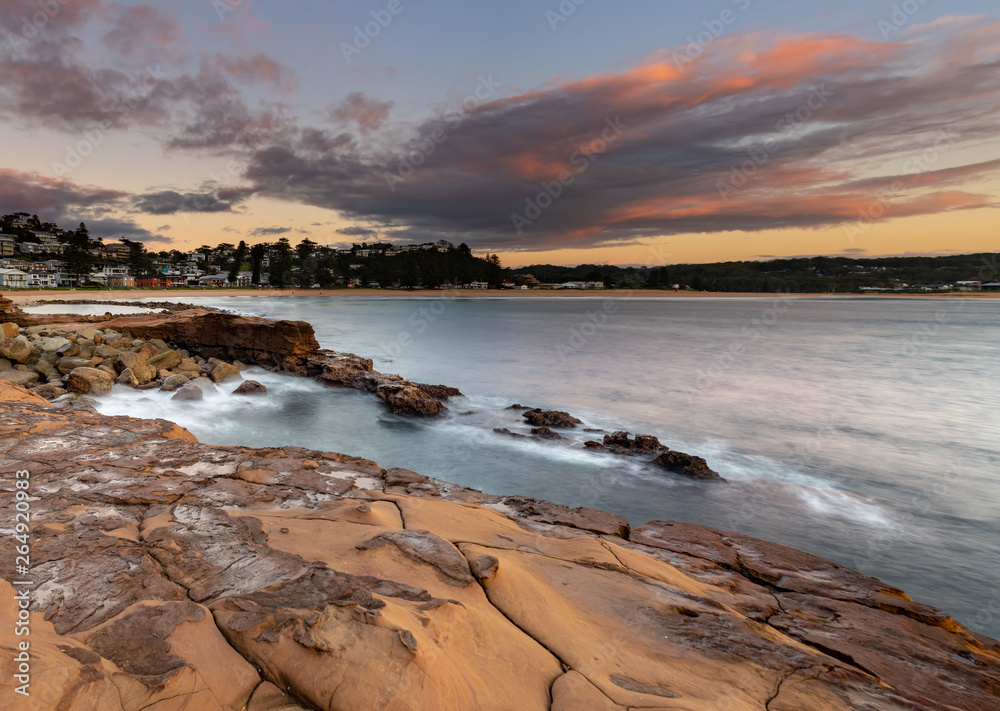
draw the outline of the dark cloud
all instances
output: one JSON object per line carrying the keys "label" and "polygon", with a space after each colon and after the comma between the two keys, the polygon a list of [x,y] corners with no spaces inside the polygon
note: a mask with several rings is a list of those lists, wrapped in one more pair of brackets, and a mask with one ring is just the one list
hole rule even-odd
{"label": "dark cloud", "polygon": [[55,221],[55,216],[64,216],[76,210],[87,209],[112,209],[127,197],[127,193],[93,186],[79,185],[64,179],[51,178],[34,173],[27,173],[6,169],[0,169],[0,215],[20,211],[37,214],[46,221]]}
{"label": "dark cloud", "polygon": [[335,231],[339,234],[342,234],[348,236],[375,236],[378,234],[376,230],[357,226],[349,226],[351,227],[342,228]]}
{"label": "dark cloud", "polygon": [[734,36],[717,41],[702,57],[679,68],[667,51],[631,69],[485,103],[462,114],[427,120],[410,139],[390,149],[344,144],[327,153],[304,149],[295,139],[279,141],[254,153],[245,177],[265,195],[338,210],[344,216],[384,223],[396,239],[459,239],[479,248],[523,250],[629,244],[668,234],[845,226],[862,219],[874,204],[884,218],[996,206],[996,198],[968,189],[1000,173],[1000,162],[946,168],[965,147],[1000,137],[1000,26],[952,20],[924,28],[904,42],[878,43],[837,35]]}
{"label": "dark cloud", "polygon": [[232,212],[234,207],[241,204],[253,193],[251,189],[229,188],[206,192],[192,192],[182,193],[172,190],[159,191],[136,196],[132,201],[132,209],[137,212],[158,215],[165,215],[181,213],[199,213]]}
{"label": "dark cloud", "polygon": [[271,236],[285,234],[291,232],[293,228],[287,227],[274,226],[272,227],[257,227],[247,235],[252,237]]}

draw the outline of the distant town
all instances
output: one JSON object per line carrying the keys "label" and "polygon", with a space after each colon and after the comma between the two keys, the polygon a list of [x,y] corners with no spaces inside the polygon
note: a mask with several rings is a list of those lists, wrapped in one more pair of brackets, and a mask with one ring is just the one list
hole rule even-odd
{"label": "distant town", "polygon": [[728,292],[850,293],[1000,291],[1000,270],[995,253],[933,257],[892,257],[882,258],[814,257],[734,262],[641,267],[590,264],[574,267],[535,265],[516,269],[504,268],[496,254],[475,257],[466,244],[455,245],[445,240],[420,244],[397,245],[384,242],[324,246],[305,238],[295,246],[283,237],[273,243],[249,245],[244,242],[202,246],[194,251],[167,250],[151,253],[143,243],[123,238],[111,241],[91,234],[84,223],[70,231],[23,212],[0,216],[0,289],[137,289],[244,288],[503,289],[532,290],[628,288]]}

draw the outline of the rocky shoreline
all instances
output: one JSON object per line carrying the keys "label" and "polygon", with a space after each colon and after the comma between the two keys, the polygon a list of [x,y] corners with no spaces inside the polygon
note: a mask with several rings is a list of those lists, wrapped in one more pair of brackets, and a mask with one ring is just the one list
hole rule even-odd
{"label": "rocky shoreline", "polygon": [[[259,449],[205,445],[174,423],[99,415],[70,393],[44,398],[56,378],[31,391],[0,378],[0,467],[4,521],[14,521],[14,471],[30,471],[32,523],[32,709],[392,709],[550,709],[557,711],[668,709],[739,711],[990,709],[1000,704],[1000,643],[968,630],[935,608],[912,601],[901,590],[801,551],[693,524],[655,521],[638,526],[610,513],[523,497],[491,495],[346,455],[292,447]],[[421,416],[439,415],[455,391],[376,372],[369,359],[319,349],[307,323],[269,321],[200,309],[166,314],[90,319],[0,314],[34,355],[8,370],[35,373],[48,348],[68,348],[54,363],[59,382],[81,367],[107,375],[139,370],[153,384],[236,386],[241,365],[256,365],[374,393],[396,412]],[[587,444],[592,449],[702,470],[695,458],[668,450],[653,438],[616,432]],[[0,694],[12,699],[14,629],[0,627]],[[0,557],[0,600],[5,619],[16,619],[13,555]],[[576,425],[568,414],[524,409],[525,426],[551,431]],[[90,364],[59,372],[60,359],[84,356],[90,348]]]}

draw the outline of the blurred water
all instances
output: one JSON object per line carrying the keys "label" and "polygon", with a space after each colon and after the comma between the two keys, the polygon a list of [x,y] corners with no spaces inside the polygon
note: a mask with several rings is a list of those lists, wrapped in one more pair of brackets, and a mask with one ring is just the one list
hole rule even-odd
{"label": "blurred water", "polygon": [[[749,534],[810,551],[902,587],[916,599],[943,607],[972,628],[1000,637],[1000,380],[1000,302],[931,300],[809,299],[513,299],[293,298],[219,298],[215,305],[248,313],[310,321],[322,346],[374,357],[377,368],[416,380],[458,386],[468,396],[452,402],[446,418],[428,421],[393,416],[370,394],[327,389],[308,381],[259,372],[272,394],[264,401],[226,396],[176,406],[158,393],[119,392],[102,407],[107,412],[148,416],[151,409],[190,428],[202,441],[260,446],[290,444],[350,453],[495,493],[517,493],[618,512],[636,524],[652,519],[686,520]],[[593,427],[655,434],[671,447],[703,456],[731,485],[694,483],[630,460],[580,451],[581,442],[598,436],[575,430],[564,443],[530,442],[493,434],[492,427],[519,428],[519,414],[503,409],[512,402],[567,409]]]}

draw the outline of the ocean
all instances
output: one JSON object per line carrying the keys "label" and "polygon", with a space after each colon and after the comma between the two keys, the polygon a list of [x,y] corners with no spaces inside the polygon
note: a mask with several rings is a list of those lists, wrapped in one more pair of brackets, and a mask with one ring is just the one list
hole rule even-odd
{"label": "ocean", "polygon": [[[1000,301],[843,298],[465,298],[444,294],[435,298],[221,297],[200,302],[244,313],[311,322],[323,347],[373,357],[377,369],[417,381],[459,387],[466,396],[450,401],[448,415],[432,421],[392,415],[374,396],[256,369],[253,377],[267,384],[271,394],[264,400],[219,395],[198,403],[171,403],[167,394],[119,389],[99,407],[104,413],[166,417],[190,429],[202,442],[256,446],[293,445],[348,453],[493,493],[525,495],[616,512],[637,525],[649,520],[681,520],[744,533],[809,551],[903,588],[916,600],[939,606],[972,629],[1000,638]],[[523,428],[512,403],[570,411],[589,427],[657,435],[669,447],[701,456],[730,483],[694,482],[630,459],[584,451],[581,443],[601,436],[572,429],[561,443],[528,441],[495,434],[494,427]]]}

